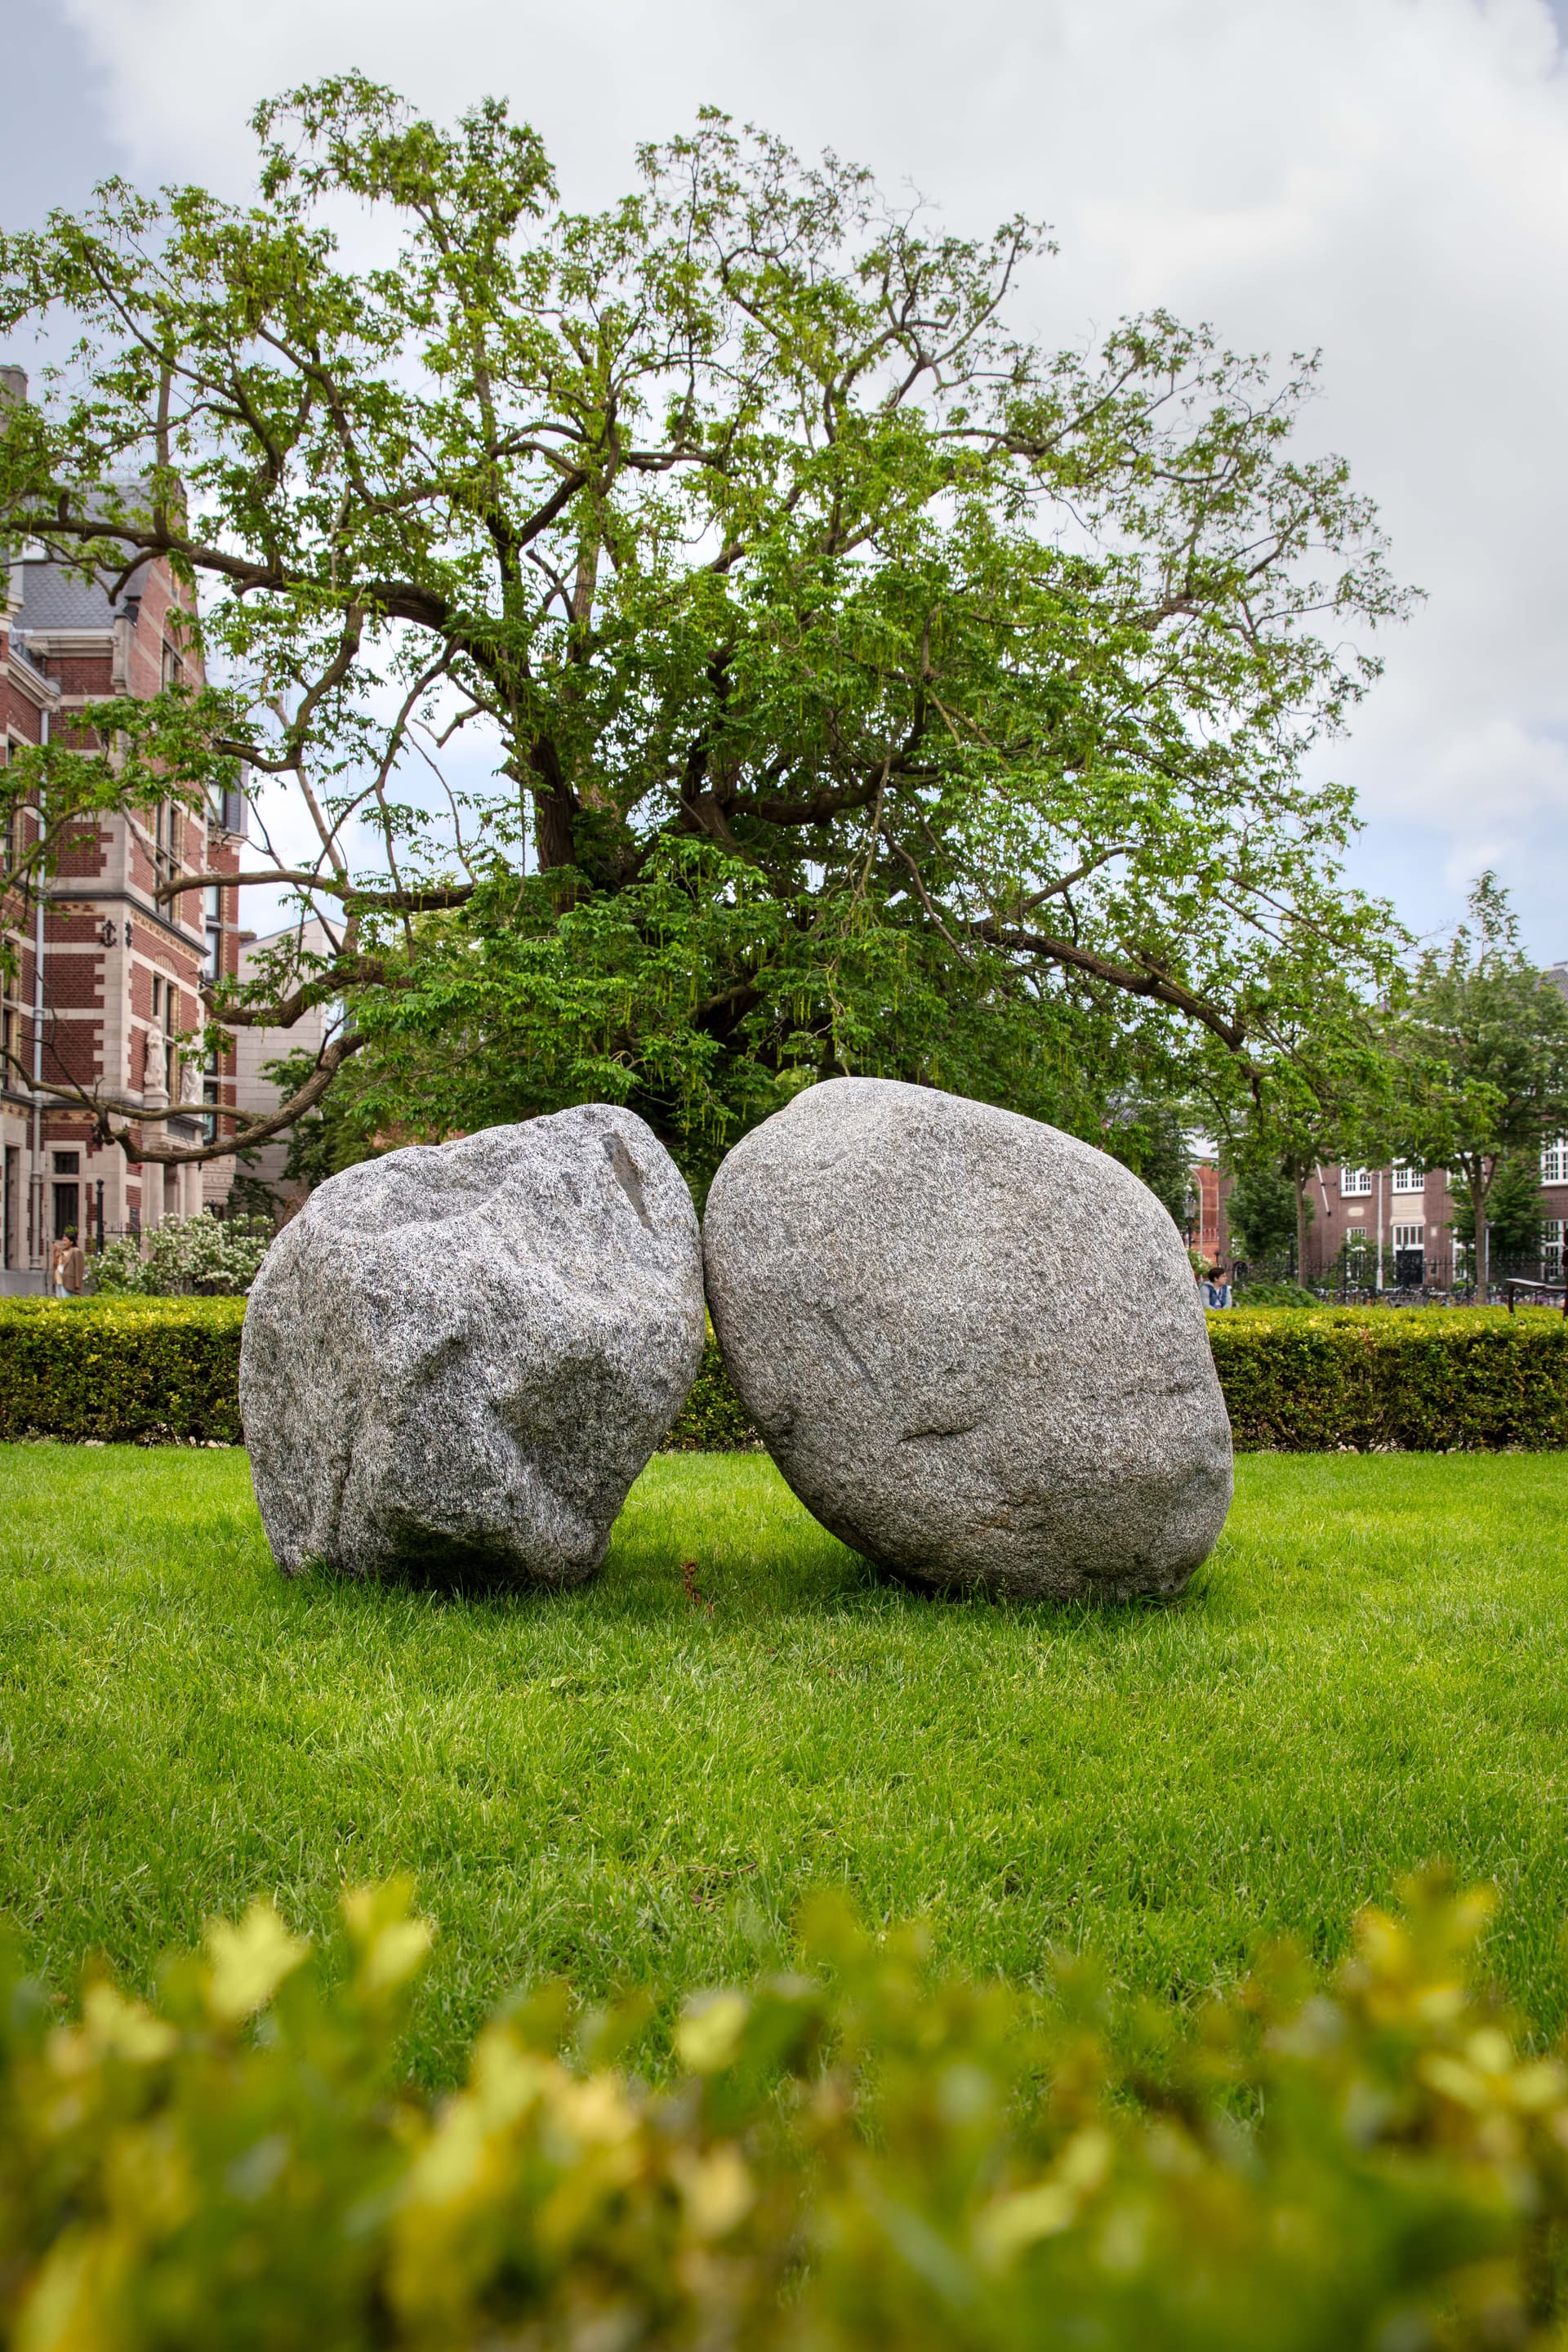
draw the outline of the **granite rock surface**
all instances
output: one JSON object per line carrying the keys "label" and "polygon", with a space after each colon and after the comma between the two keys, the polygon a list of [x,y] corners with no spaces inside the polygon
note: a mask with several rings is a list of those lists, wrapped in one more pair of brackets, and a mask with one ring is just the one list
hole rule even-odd
{"label": "granite rock surface", "polygon": [[274,1243],[253,1288],[244,1327],[239,1398],[258,1501],[274,1556],[286,1573],[317,1559],[347,1573],[560,1587],[582,1582],[598,1567],[629,1486],[675,1421],[700,1363],[705,1330],[700,1239],[690,1196],[675,1165],[643,1121],[622,1108],[592,1104],[437,1147],[411,1147],[345,1171],[321,1185]]}
{"label": "granite rock surface", "polygon": [[852,1548],[912,1583],[937,1591],[980,1587],[1019,1597],[1113,1598],[1175,1593],[1217,1540],[1233,1493],[1231,1434],[1189,1261],[1169,1213],[1136,1177],[1105,1154],[1040,1122],[932,1089],[855,1077],[816,1084],[744,1138],[718,1171],[703,1221],[709,1307],[734,1386],[788,1483],[807,1509]]}

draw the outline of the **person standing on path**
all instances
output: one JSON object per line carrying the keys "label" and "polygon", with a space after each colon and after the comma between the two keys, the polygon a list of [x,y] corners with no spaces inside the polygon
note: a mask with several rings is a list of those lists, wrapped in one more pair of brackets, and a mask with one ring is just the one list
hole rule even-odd
{"label": "person standing on path", "polygon": [[85,1258],[74,1227],[68,1229],[63,1240],[55,1244],[52,1258],[53,1288],[57,1297],[78,1297],[83,1294],[85,1280]]}

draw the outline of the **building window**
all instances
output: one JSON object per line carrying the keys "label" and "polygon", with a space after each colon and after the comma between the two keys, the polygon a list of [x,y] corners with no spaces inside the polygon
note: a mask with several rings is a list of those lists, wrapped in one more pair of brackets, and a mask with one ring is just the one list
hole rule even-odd
{"label": "building window", "polygon": [[181,684],[184,678],[184,665],[181,656],[166,639],[163,644],[161,684],[165,688]]}
{"label": "building window", "polygon": [[1393,1238],[1395,1286],[1401,1287],[1420,1287],[1425,1280],[1424,1248],[1424,1223],[1395,1223],[1393,1227]]}
{"label": "building window", "polygon": [[243,783],[217,787],[209,806],[209,825],[213,832],[243,838],[247,833],[247,806],[244,787]]}
{"label": "building window", "polygon": [[53,1155],[54,1181],[53,1185],[54,1240],[58,1243],[79,1234],[79,1153],[73,1150],[56,1150]]}
{"label": "building window", "polygon": [[172,878],[181,867],[184,813],[180,803],[170,799],[158,803],[153,812],[152,820],[154,863],[160,880]]}
{"label": "building window", "polygon": [[1563,1280],[1564,1220],[1558,1219],[1542,1221],[1542,1274],[1544,1280],[1554,1283]]}
{"label": "building window", "polygon": [[[163,1040],[161,1055],[163,1090],[173,1098],[174,1046],[173,1034],[178,1016],[178,993],[174,982],[155,972],[152,981],[152,1022],[162,1029]],[[156,1088],[160,1082],[158,1055],[153,1051],[149,1037],[145,1055],[143,1087]]]}
{"label": "building window", "polygon": [[1541,1174],[1542,1183],[1568,1183],[1568,1137],[1556,1139],[1542,1150],[1541,1157]]}
{"label": "building window", "polygon": [[1353,1168],[1342,1166],[1340,1173],[1341,1192],[1342,1197],[1370,1195],[1373,1190],[1372,1171],[1366,1168]]}
{"label": "building window", "polygon": [[1415,1162],[1395,1162],[1392,1173],[1392,1190],[1394,1193],[1422,1193],[1425,1190],[1426,1176],[1424,1168]]}
{"label": "building window", "polygon": [[204,961],[204,972],[210,984],[216,985],[222,973],[222,886],[209,886],[205,893],[205,947]]}
{"label": "building window", "polygon": [[[207,1106],[216,1106],[221,1102],[221,1075],[218,1051],[215,1046],[207,1052],[204,1064],[203,1099]],[[205,1114],[202,1122],[205,1139],[210,1142],[216,1139],[217,1122],[215,1111],[209,1108]]]}

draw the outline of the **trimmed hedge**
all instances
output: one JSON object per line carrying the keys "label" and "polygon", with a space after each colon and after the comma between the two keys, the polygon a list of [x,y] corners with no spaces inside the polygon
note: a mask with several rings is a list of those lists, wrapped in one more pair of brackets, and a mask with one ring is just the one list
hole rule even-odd
{"label": "trimmed hedge", "polygon": [[711,1451],[756,1450],[762,1443],[729,1379],[716,1338],[709,1329],[701,1366],[680,1414],[667,1442],[667,1450]]}
{"label": "trimmed hedge", "polygon": [[[1238,1450],[1332,1451],[1555,1448],[1568,1444],[1568,1324],[1549,1310],[1369,1308],[1233,1309],[1207,1315],[1211,1341]],[[722,1450],[757,1442],[710,1336],[701,1371],[669,1444],[684,1448]]]}
{"label": "trimmed hedge", "polygon": [[[1487,1450],[1568,1446],[1568,1323],[1548,1310],[1366,1308],[1314,1310],[1235,1309],[1208,1316],[1208,1328],[1238,1448],[1245,1450]],[[0,1441],[37,1436],[143,1442],[239,1443],[237,1374],[244,1299],[117,1299],[0,1301]],[[673,1450],[736,1451],[759,1443],[710,1335],[699,1376],[668,1443]]]}
{"label": "trimmed hedge", "polygon": [[1315,1311],[1237,1309],[1207,1316],[1212,1347],[1239,1450],[1433,1451],[1555,1448],[1568,1444],[1568,1323],[1547,1310],[1369,1307]]}
{"label": "trimmed hedge", "polygon": [[13,1299],[0,1302],[0,1441],[47,1435],[72,1441],[239,1443],[238,1362],[245,1299],[109,1297],[83,1300]]}

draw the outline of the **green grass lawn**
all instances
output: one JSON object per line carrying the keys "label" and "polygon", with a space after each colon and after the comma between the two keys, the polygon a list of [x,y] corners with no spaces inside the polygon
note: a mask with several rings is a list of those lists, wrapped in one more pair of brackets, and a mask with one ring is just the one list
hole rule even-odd
{"label": "green grass lawn", "polygon": [[662,1456],[636,1486],[597,1585],[569,1599],[447,1598],[275,1575],[239,1453],[0,1447],[0,1899],[37,1966],[68,1984],[89,1948],[144,1981],[159,1952],[265,1889],[306,1926],[324,1924],[341,1884],[411,1868],[441,1937],[417,2023],[416,2063],[442,2078],[488,2006],[519,1979],[563,1971],[591,1992],[632,1978],[676,1990],[746,1974],[782,1946],[804,1890],[842,1882],[873,1917],[927,1914],[947,1955],[973,1969],[1035,1977],[1050,1948],[1095,1947],[1119,1980],[1186,2000],[1236,1975],[1261,1939],[1288,1929],[1333,1954],[1354,1906],[1432,1855],[1500,1883],[1508,1899],[1492,1962],[1545,2028],[1568,2019],[1561,1923],[1568,1916],[1568,1457],[1242,1457],[1229,1531],[1181,1605],[1106,1612],[929,1601],[884,1584],[812,1522],[761,1456]]}

